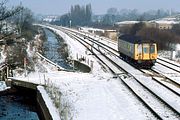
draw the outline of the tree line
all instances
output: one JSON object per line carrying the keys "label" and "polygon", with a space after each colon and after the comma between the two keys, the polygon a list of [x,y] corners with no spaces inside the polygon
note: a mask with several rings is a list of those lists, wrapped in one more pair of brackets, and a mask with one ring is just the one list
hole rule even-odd
{"label": "tree line", "polygon": [[115,22],[125,21],[130,20],[145,21],[157,19],[162,18],[168,16],[177,14],[178,12],[170,10],[159,9],[157,10],[151,10],[144,12],[140,12],[136,9],[123,9],[119,10],[116,8],[109,8],[106,13],[107,14],[101,15],[93,15],[91,4],[88,4],[84,6],[77,5],[71,6],[70,10],[68,11],[71,11],[67,13],[61,16],[60,16],[59,20],[51,22],[54,24],[65,26],[71,26],[69,25],[75,26],[79,26],[77,25],[84,26],[96,26],[100,27],[105,26],[109,26],[114,25]]}
{"label": "tree line", "polygon": [[[21,5],[10,8],[8,8],[6,4],[7,4],[8,0],[2,0],[0,3],[0,29],[1,37],[0,39],[2,39],[4,35],[5,36],[15,34],[17,35],[18,34],[22,37],[27,38],[27,40],[32,39],[34,37],[32,33],[34,30],[34,28],[32,24],[34,21],[33,14],[31,10],[22,6]],[[8,29],[11,28],[11,29],[9,32]]]}
{"label": "tree line", "polygon": [[[7,41],[13,41],[10,46],[9,43],[5,42],[4,46],[6,46],[3,48],[5,52],[4,55],[6,56],[5,61],[6,63],[11,65],[11,68],[13,65],[23,67],[24,58],[27,57],[27,51],[26,53],[27,46],[27,42],[34,39],[34,35],[35,36],[37,32],[36,28],[34,28],[33,24],[32,24],[34,20],[33,18],[33,14],[30,9],[26,8],[21,5],[20,5],[13,7],[7,7],[8,0],[1,0],[0,3],[0,40]],[[0,46],[1,48],[2,50],[2,46]]]}
{"label": "tree line", "polygon": [[64,26],[82,26],[90,24],[91,22],[92,13],[91,4],[88,4],[84,6],[77,5],[71,6],[70,12],[63,15],[62,15],[58,21],[52,22],[52,24],[56,24]]}
{"label": "tree line", "polygon": [[106,13],[106,14],[101,16],[97,15],[94,16],[94,23],[99,23],[101,25],[112,25],[116,22],[125,21],[146,21],[162,18],[168,16],[177,14],[178,12],[171,10],[157,9],[159,10],[151,10],[143,12],[140,12],[136,9],[123,9],[119,10],[116,8],[109,8]]}
{"label": "tree line", "polygon": [[142,22],[139,23],[135,24],[132,26],[131,27],[129,26],[122,28],[118,31],[121,33],[134,35],[141,36],[143,40],[144,40],[148,41],[147,40],[156,42],[158,46],[158,50],[174,50],[173,45],[178,44],[180,44],[180,24],[174,24],[172,28],[173,29],[163,30],[158,28],[148,27]]}

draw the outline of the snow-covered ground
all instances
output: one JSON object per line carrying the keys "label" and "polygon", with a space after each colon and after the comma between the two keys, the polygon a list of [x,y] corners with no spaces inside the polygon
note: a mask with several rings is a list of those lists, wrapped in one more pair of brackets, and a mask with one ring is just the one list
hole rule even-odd
{"label": "snow-covered ground", "polygon": [[[53,70],[46,73],[33,73],[29,74],[26,78],[22,78],[22,80],[32,81],[36,82],[39,81],[42,85],[44,82],[44,77],[49,87],[56,87],[60,93],[57,94],[61,97],[60,103],[62,106],[60,109],[60,114],[67,106],[68,115],[68,119],[79,120],[101,120],[99,119],[106,120],[124,120],[129,119],[127,120],[136,119],[155,119],[153,115],[141,104],[136,98],[122,83],[119,79],[114,79],[111,74],[105,73],[98,75],[86,73],[80,73],[66,72]],[[44,63],[43,65],[47,67],[50,65]]]}
{"label": "snow-covered ground", "polygon": [[[174,54],[173,51],[160,51],[158,52],[158,56],[163,58],[170,59],[168,60],[173,61],[177,63],[180,63],[180,50],[176,50]],[[172,57],[172,55],[173,53],[174,55],[173,56],[175,57]]]}
{"label": "snow-covered ground", "polygon": [[98,31],[104,33],[106,31],[102,29],[93,28],[85,27],[81,27],[80,30],[86,32],[90,32],[91,30],[91,33],[97,32]]}
{"label": "snow-covered ground", "polygon": [[[60,31],[52,28],[57,33],[61,35],[65,39],[68,44],[69,42],[69,48],[72,58],[75,59],[78,51],[79,56],[83,55],[89,59],[93,60],[93,67],[91,73],[69,72],[59,71],[54,67],[48,63],[39,59],[36,65],[42,68],[34,67],[36,72],[28,74],[25,78],[23,74],[19,75],[15,72],[13,73],[17,76],[13,79],[24,80],[31,82],[35,82],[40,84],[44,84],[48,85],[47,90],[50,94],[52,92],[51,88],[57,88],[55,89],[60,92],[54,93],[60,97],[60,103],[59,112],[61,116],[65,112],[68,119],[79,120],[113,120],[150,119],[156,119],[152,114],[124,85],[119,79],[113,78],[113,76],[105,66],[101,64],[95,57],[90,54],[85,54],[86,49],[80,44],[77,41],[73,40],[66,35]],[[51,100],[55,100],[53,95],[49,95],[54,99]]]}
{"label": "snow-covered ground", "polygon": [[[14,71],[15,79],[21,80],[25,80],[31,82],[35,82],[41,84],[47,84],[47,91],[50,95],[53,100],[57,102],[54,96],[58,96],[59,101],[58,103],[60,107],[56,109],[58,109],[60,115],[65,115],[60,117],[62,118],[67,117],[68,119],[77,120],[137,120],[147,120],[156,119],[152,114],[124,85],[120,79],[113,78],[113,76],[105,66],[98,61],[95,57],[90,54],[86,54],[86,49],[79,43],[75,40],[72,39],[68,36],[59,30],[49,27],[48,27],[63,37],[67,43],[70,51],[70,55],[72,59],[76,59],[78,54],[79,56],[83,56],[90,59],[93,63],[93,67],[91,73],[69,72],[62,71],[58,71],[55,67],[39,58],[36,64],[35,72],[28,74],[28,76],[21,75]],[[29,53],[32,55],[31,51],[28,49]],[[55,94],[52,90],[56,91]]]}

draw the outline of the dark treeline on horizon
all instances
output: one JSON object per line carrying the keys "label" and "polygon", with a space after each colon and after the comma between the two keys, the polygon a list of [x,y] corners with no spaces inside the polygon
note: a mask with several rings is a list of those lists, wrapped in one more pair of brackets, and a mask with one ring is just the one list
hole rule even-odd
{"label": "dark treeline on horizon", "polygon": [[73,6],[71,6],[70,12],[66,14],[62,15],[58,21],[52,22],[52,24],[55,24],[69,27],[82,26],[88,26],[97,28],[108,29],[115,29],[120,33],[136,35],[140,36],[144,39],[147,39],[155,41],[158,45],[158,49],[161,50],[168,50],[172,49],[172,44],[176,44],[179,43],[180,39],[180,34],[179,30],[180,28],[178,24],[173,25],[172,29],[168,30],[161,30],[157,28],[149,28],[142,22],[141,22],[130,27],[120,28],[118,28],[115,24],[116,22],[125,21],[145,21],[154,20],[162,18],[169,16],[176,15],[178,14],[178,12],[161,9],[155,10],[151,10],[144,12],[140,13],[137,9],[129,10],[131,9],[121,9],[119,12],[117,8],[110,8],[108,9],[106,14],[102,15],[94,15],[92,11],[91,6],[89,3],[88,5],[84,6],[77,5]]}
{"label": "dark treeline on horizon", "polygon": [[90,24],[92,19],[91,20],[92,16],[92,12],[91,5],[89,4],[85,6],[75,5],[76,6],[71,6],[71,9],[69,13],[62,15],[58,21],[53,22],[53,24],[56,24],[64,26],[75,26],[79,25],[82,26]]}
{"label": "dark treeline on horizon", "polygon": [[56,21],[51,23],[54,24],[65,26],[101,26],[99,27],[104,26],[112,25],[116,22],[131,20],[145,21],[157,19],[173,15],[177,14],[179,13],[171,10],[157,9],[159,10],[151,10],[144,12],[140,12],[136,9],[123,9],[119,10],[116,8],[110,8],[108,9],[106,14],[102,15],[97,15],[92,11],[91,4],[90,4],[83,6],[77,5],[71,6],[70,10],[69,10],[70,12],[63,15]]}

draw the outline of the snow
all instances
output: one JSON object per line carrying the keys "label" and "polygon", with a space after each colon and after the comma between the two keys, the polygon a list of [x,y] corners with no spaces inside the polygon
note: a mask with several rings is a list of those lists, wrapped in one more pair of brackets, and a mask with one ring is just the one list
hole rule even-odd
{"label": "snow", "polygon": [[180,63],[179,65],[177,64],[178,65],[174,64],[169,64],[172,62],[168,63],[167,61],[162,61],[161,59],[157,59],[157,62],[171,68],[176,71],[180,72]]}
{"label": "snow", "polygon": [[176,62],[166,58],[159,56],[158,57],[159,59],[164,61],[168,61],[167,62],[175,65],[176,66],[180,67],[180,64],[179,64]]}
{"label": "snow", "polygon": [[[41,84],[49,83],[56,87],[62,94],[61,99],[62,109],[68,106],[68,118],[75,120],[97,120],[101,119],[105,120],[114,119],[112,120],[129,119],[156,119],[146,107],[126,88],[122,82],[118,79],[113,78],[113,76],[105,66],[99,64],[98,60],[91,55],[86,56],[94,61],[94,67],[91,73],[68,72],[62,71],[58,71],[53,66],[41,59],[38,60],[38,66],[41,66],[44,72],[39,71],[36,67],[36,72],[28,74],[28,76],[19,75],[15,73],[16,77],[13,79],[24,80],[28,81]],[[73,40],[65,35],[64,36],[65,40],[70,43],[70,47],[71,55],[72,56],[76,57],[77,50],[80,54],[87,55],[83,53],[85,49],[80,44],[76,43],[78,41]],[[64,35],[60,31],[56,30],[56,33]],[[51,101],[47,101],[48,103]],[[72,51],[75,50],[76,52]]]}
{"label": "snow", "polygon": [[127,25],[130,24],[135,24],[141,22],[139,21],[121,21],[123,22],[119,22],[115,23],[118,25],[122,25],[127,24]]}
{"label": "snow", "polygon": [[[97,120],[101,119],[105,120],[114,119],[112,120],[127,119],[146,119],[150,118],[155,119],[151,114],[127,89],[121,82],[119,79],[114,79],[112,75],[106,73],[97,75],[86,73],[78,73],[52,70],[51,72],[45,73],[30,73],[26,78],[27,82],[28,81],[35,82],[39,81],[42,84],[44,84],[44,77],[43,77],[45,74],[45,79],[51,81],[53,85],[57,87],[62,94],[61,98],[61,102],[64,106],[67,105],[70,112],[70,114],[69,118],[73,117],[73,120]],[[22,80],[25,80],[25,78],[22,78]],[[45,65],[48,66],[50,65]],[[39,78],[37,77],[40,76]],[[125,112],[128,111],[130,112]]]}
{"label": "snow", "polygon": [[[150,118],[155,119],[151,114],[127,89],[121,82],[119,79],[115,79],[109,74],[104,73],[99,76],[96,76],[92,74],[84,73],[76,73],[57,71],[51,71],[53,72],[46,73],[45,76],[46,80],[49,79],[52,83],[54,85],[58,87],[60,92],[62,93],[61,99],[61,103],[64,105],[68,105],[68,108],[70,112],[70,114],[69,118],[73,117],[73,120],[97,120],[101,119],[106,120],[112,119],[115,120],[126,119],[133,120],[134,118],[139,119],[146,119]],[[29,81],[36,79],[37,81],[37,74],[31,73],[33,75],[29,75]],[[51,102],[45,98],[45,99],[48,105]],[[59,119],[54,119],[57,120]]]}
{"label": "snow", "polygon": [[155,21],[156,23],[161,24],[179,24],[179,22],[171,21],[161,20],[159,21]]}
{"label": "snow", "polygon": [[[77,120],[97,120],[101,119],[105,120],[114,119],[112,120],[127,119],[135,119],[133,118],[142,119],[146,119],[146,118],[137,108],[138,105],[135,105],[134,101],[130,98],[128,97],[126,93],[127,92],[123,87],[124,91],[118,81],[118,80],[112,78],[108,80],[109,77],[104,76],[102,77],[95,77],[88,74],[84,74],[84,75],[77,76],[71,75],[73,77],[69,79],[66,77],[56,80],[60,86],[60,91],[64,91],[66,95],[70,94],[71,96],[73,98],[68,98],[69,96],[64,96],[73,106],[75,110],[71,112],[75,117],[72,119]],[[129,111],[128,113],[125,111]]]}
{"label": "snow", "polygon": [[[43,84],[48,84],[48,87],[53,87],[57,88],[60,93],[61,91],[60,101],[61,107],[59,112],[63,112],[63,109],[67,108],[68,119],[79,120],[127,120],[125,119],[131,120],[138,119],[136,120],[149,119],[156,119],[148,109],[130,92],[128,88],[124,86],[124,85],[120,79],[113,78],[113,76],[106,67],[102,64],[93,56],[85,53],[86,48],[79,43],[68,36],[59,30],[48,26],[52,30],[59,34],[62,38],[66,40],[70,51],[70,55],[72,59],[77,59],[77,53],[79,57],[80,56],[84,56],[93,61],[94,63],[91,73],[70,72],[62,71],[58,71],[56,67],[41,59],[38,60],[38,67],[34,73],[30,73],[27,77],[14,73],[15,76],[14,79],[23,80],[36,83]],[[135,76],[139,81],[161,97],[177,110],[180,109],[180,105],[178,97],[173,94],[168,90],[154,81],[149,77],[144,76],[144,74],[128,65],[128,64],[117,58],[107,55],[109,57],[118,63],[119,65],[128,70],[128,72]],[[47,103],[50,109],[53,104],[51,104],[54,99],[50,100],[42,87],[38,87],[43,95],[45,95],[45,99]],[[103,43],[113,46],[114,45],[114,48],[117,48],[117,44],[113,44],[112,44],[107,41]],[[133,79],[129,78],[124,80],[128,81],[133,82]],[[53,108],[54,113],[52,114],[57,114],[56,110]],[[141,92],[138,86],[136,90]],[[153,100],[150,97],[149,101]],[[151,102],[152,105],[156,103]],[[61,119],[58,118],[54,120]],[[42,27],[48,27],[44,26]]]}
{"label": "snow", "polygon": [[73,39],[66,34],[61,31],[56,29],[52,27],[49,27],[42,25],[42,27],[46,27],[52,30],[56,33],[60,35],[66,42],[68,46],[69,54],[70,59],[75,60],[80,60],[78,59],[83,57],[87,59],[85,60],[87,60],[85,64],[83,61],[84,64],[89,65],[87,62],[88,61],[92,61],[94,65],[92,66],[97,66],[90,69],[92,69],[91,71],[95,74],[96,74],[98,70],[99,72],[102,71],[102,68],[97,61],[98,60],[94,57],[91,56],[93,55],[88,54],[88,52],[86,48],[76,40]]}
{"label": "snow", "polygon": [[[151,93],[145,89],[144,88],[144,87],[139,84],[136,80],[133,80],[135,79],[131,77],[129,78],[125,78],[127,79],[122,78],[125,83],[129,85],[127,86],[130,86],[137,95],[141,97],[140,98],[148,104],[148,106],[152,106],[150,107],[158,113],[158,115],[160,115],[163,120],[167,119],[172,120],[172,119],[174,120],[178,118],[173,115],[173,111],[170,109],[164,104],[163,104],[160,102],[159,101],[156,96],[152,95],[152,93]],[[168,118],[165,116],[169,116]]]}
{"label": "snow", "polygon": [[10,87],[7,87],[4,81],[0,81],[0,91],[3,91],[9,88]]}
{"label": "snow", "polygon": [[5,49],[5,45],[2,46],[2,51],[0,53],[0,64],[4,63],[6,58]]}
{"label": "snow", "polygon": [[151,69],[153,69],[159,73],[160,73],[168,78],[169,78],[174,81],[178,83],[179,85],[180,83],[180,73],[166,67],[164,67],[164,66],[157,63],[156,62],[154,67],[153,65],[153,68]]}
{"label": "snow", "polygon": [[[174,59],[172,56],[174,56],[172,52],[173,52],[175,51],[159,51],[158,53],[158,57],[168,60],[175,63],[176,64],[180,64],[180,56],[175,55]],[[179,52],[177,51],[175,52],[177,53]],[[171,57],[172,57],[172,58],[171,59]]]}
{"label": "snow", "polygon": [[[132,75],[134,77],[141,83],[144,85],[159,96],[161,98],[169,104],[178,111],[180,110],[180,100],[178,96],[174,94],[163,86],[159,84],[153,80],[151,79],[153,78],[145,76],[142,72],[141,72],[137,69],[134,68],[130,65],[119,59],[115,58],[111,58],[113,57],[109,58],[114,60],[112,61],[116,61],[116,63],[120,66],[122,67],[120,68],[126,68],[126,71]],[[179,76],[174,76],[173,78],[177,81],[178,79],[179,81]],[[167,71],[169,74],[169,71],[168,70],[164,70]],[[173,99],[173,100],[171,99],[172,97]],[[161,67],[160,69],[162,70]],[[171,77],[172,79],[172,76],[170,76]]]}
{"label": "snow", "polygon": [[176,47],[176,51],[180,51],[180,44],[177,44]]}
{"label": "snow", "polygon": [[[159,96],[169,104],[172,106],[178,111],[179,108],[180,110],[180,102],[179,100],[175,101],[174,101],[168,98],[174,98],[178,99],[177,96],[172,94],[171,91],[167,90],[166,89],[166,88],[160,85],[153,81],[151,77],[147,77],[143,75],[143,73],[132,67],[123,61],[111,56],[107,55],[111,60],[116,61],[116,63],[120,66],[122,67],[120,68],[126,68],[126,71],[132,75],[139,81],[146,86],[155,93]],[[178,82],[180,77],[177,72],[176,76],[174,72],[174,74],[172,76],[168,75],[165,76],[170,78],[173,79]],[[161,70],[167,71],[167,72],[166,74],[172,73],[171,72],[171,70],[167,69],[165,70],[161,68],[163,67],[158,66],[157,68]],[[165,92],[170,94],[164,95],[163,92],[165,91],[167,91]],[[163,71],[159,72],[159,73],[163,73],[161,72]],[[153,87],[151,86],[149,85],[153,85]],[[155,68],[157,66],[156,64]],[[111,66],[110,64],[109,66]],[[148,83],[150,84],[147,84]],[[154,87],[155,86],[157,87]],[[157,88],[159,89],[156,89]],[[175,103],[177,104],[174,104]]]}
{"label": "snow", "polygon": [[[122,60],[115,57],[109,56],[109,59],[113,60],[111,61],[116,61],[116,65],[117,64],[123,68],[134,77],[141,83],[151,90],[151,91],[155,93],[161,98],[169,104],[178,111],[180,110],[180,100],[178,99],[179,97],[174,94],[163,86],[154,81],[151,77],[146,77],[142,72],[137,69],[136,69]],[[178,74],[178,76],[174,75],[176,76],[169,76],[169,77],[174,79],[174,80],[178,82],[180,77]],[[164,70],[166,68],[162,69],[162,68],[158,66],[157,68],[160,70]],[[171,73],[171,71],[166,69],[167,73]],[[172,97],[173,99],[173,100],[171,99]],[[161,73],[160,71],[159,73]],[[167,94],[164,94],[165,93]]]}
{"label": "snow", "polygon": [[180,93],[180,89],[176,86],[175,86],[170,82],[166,82],[168,81],[163,79],[165,78],[159,77],[154,77],[154,79],[155,79],[162,83],[170,88],[174,91],[176,91],[179,95]]}
{"label": "snow", "polygon": [[81,27],[81,30],[85,32],[89,32],[90,31],[94,32],[95,31],[99,31],[103,33],[104,33],[105,30],[101,29],[94,28],[86,27]]}

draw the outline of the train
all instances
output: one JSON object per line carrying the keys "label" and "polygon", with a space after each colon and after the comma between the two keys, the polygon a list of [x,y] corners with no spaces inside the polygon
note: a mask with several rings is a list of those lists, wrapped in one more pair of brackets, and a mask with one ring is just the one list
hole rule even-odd
{"label": "train", "polygon": [[139,68],[150,68],[155,64],[157,57],[157,45],[154,41],[150,40],[142,39],[142,37],[140,36],[131,35],[127,34],[123,34],[118,37],[118,50],[121,58]]}

